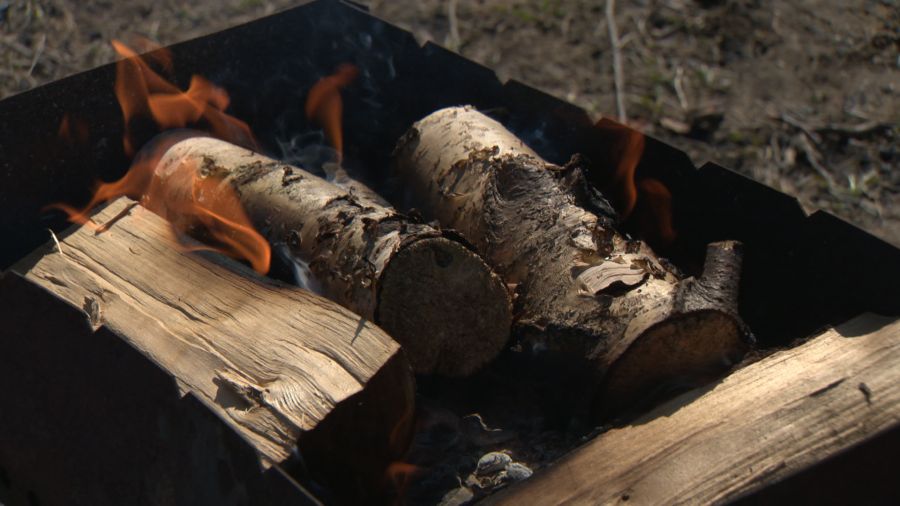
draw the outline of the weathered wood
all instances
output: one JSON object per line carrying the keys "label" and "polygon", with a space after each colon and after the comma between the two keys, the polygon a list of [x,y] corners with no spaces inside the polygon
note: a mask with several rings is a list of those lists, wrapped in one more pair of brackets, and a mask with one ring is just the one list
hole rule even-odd
{"label": "weathered wood", "polygon": [[379,325],[402,344],[416,372],[461,376],[470,374],[498,355],[508,340],[511,317],[509,295],[504,284],[478,256],[465,246],[454,234],[414,222],[394,210],[358,183],[337,186],[304,171],[216,139],[197,137],[181,141],[169,149],[157,166],[155,176],[164,187],[168,181],[178,182],[186,172],[195,178],[220,180],[233,186],[250,218],[277,249],[285,250],[301,271],[310,271],[314,279],[309,285],[319,289],[326,296]]}
{"label": "weathered wood", "polygon": [[607,504],[616,503],[653,504],[706,504],[726,502],[771,484],[900,425],[900,321],[865,314],[798,347],[776,353],[734,372],[717,384],[686,393],[666,403],[627,426],[608,431],[537,474],[530,480],[490,499],[491,504]]}
{"label": "weathered wood", "polygon": [[263,278],[224,257],[181,253],[164,220],[123,198],[95,214],[96,223],[115,221],[99,234],[86,227],[72,229],[56,246],[53,242],[15,265],[11,270],[84,312],[90,326],[106,328],[168,371],[183,393],[196,396],[253,445],[265,463],[289,462],[297,446],[311,474],[341,498],[362,497],[382,490],[384,469],[404,451],[410,434],[414,389],[411,369],[398,344],[369,321],[329,301],[308,292]]}
{"label": "weathered wood", "polygon": [[708,378],[732,364],[745,352],[749,338],[736,312],[736,289],[740,273],[740,245],[726,242],[709,246],[709,263],[701,279],[682,279],[669,264],[659,259],[644,242],[627,239],[615,230],[615,214],[605,200],[585,183],[576,162],[563,168],[547,163],[499,123],[467,106],[440,110],[417,122],[399,143],[395,153],[396,169],[408,184],[413,203],[428,217],[461,231],[509,284],[517,285],[514,334],[524,349],[561,351],[586,358],[604,384],[598,395],[597,409],[602,414],[639,400],[668,381],[691,381],[697,377]]}
{"label": "weathered wood", "polygon": [[278,464],[264,466],[256,448],[215,414],[206,403],[190,393],[181,396],[175,378],[104,326],[94,330],[83,311],[12,271],[0,275],[0,320],[4,325],[0,338],[0,406],[0,502],[7,505],[150,506],[177,504],[207,504],[228,505],[253,504],[277,506],[320,504],[316,499],[290,478]]}

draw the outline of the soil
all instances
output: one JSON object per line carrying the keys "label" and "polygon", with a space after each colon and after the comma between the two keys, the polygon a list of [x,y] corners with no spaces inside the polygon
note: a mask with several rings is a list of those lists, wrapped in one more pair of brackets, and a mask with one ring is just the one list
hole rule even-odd
{"label": "soil", "polygon": [[[896,0],[806,0],[782,3],[773,0],[640,0],[616,4],[626,122],[686,151],[697,165],[713,160],[797,197],[807,210],[826,209],[896,244],[900,244],[900,64],[900,3]],[[432,40],[496,70],[502,78],[520,80],[585,108],[595,116],[618,116],[606,3],[598,0],[417,0],[371,0],[361,2],[382,18],[411,30],[419,40]],[[303,2],[296,0],[242,0],[181,2],[172,0],[88,0],[0,0],[0,98],[114,60],[110,38],[134,42],[139,35],[164,45],[226,28]]]}

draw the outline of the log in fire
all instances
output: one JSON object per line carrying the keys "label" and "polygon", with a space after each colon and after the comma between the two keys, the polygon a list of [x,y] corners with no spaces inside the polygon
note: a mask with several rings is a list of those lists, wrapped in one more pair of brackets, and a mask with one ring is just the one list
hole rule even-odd
{"label": "log in fire", "polygon": [[[858,366],[879,367],[870,354],[831,333],[757,362],[776,348],[868,311],[900,315],[900,252],[822,213],[806,216],[792,200],[711,164],[698,171],[682,153],[607,119],[594,124],[583,111],[517,83],[500,84],[491,72],[431,44],[421,47],[406,33],[343,3],[321,1],[218,34],[140,56],[118,41],[119,62],[1,102],[0,159],[6,184],[0,192],[0,230],[3,234],[0,317],[7,331],[0,366],[1,396],[0,497],[54,503],[307,503],[520,501],[524,492],[551,501],[574,500],[725,500],[752,492],[864,440],[894,430],[900,406],[894,373],[884,370],[857,379]],[[779,432],[777,413],[788,413],[792,427],[836,423],[842,432],[819,430],[821,446],[799,436],[789,445],[759,447],[782,460],[780,468],[745,452],[728,452],[730,419],[755,410],[764,429]],[[884,356],[895,356],[900,345],[896,323],[864,317],[848,334],[878,338]],[[647,478],[657,470],[671,476],[673,461],[654,454],[656,443],[682,448],[694,469],[728,469],[714,476],[685,472],[682,480]],[[863,402],[868,410],[840,423],[827,417],[829,403],[847,410]],[[578,487],[563,484],[565,464],[596,466],[578,470]],[[765,387],[767,370],[779,375],[777,392]],[[820,366],[831,350],[846,359],[840,364]],[[739,457],[760,461],[756,469],[740,470]],[[745,443],[752,424],[733,424]],[[884,271],[873,277],[862,266],[875,263]],[[785,390],[799,382],[801,403]],[[500,497],[490,494],[520,480]],[[743,360],[740,372],[720,379]]]}

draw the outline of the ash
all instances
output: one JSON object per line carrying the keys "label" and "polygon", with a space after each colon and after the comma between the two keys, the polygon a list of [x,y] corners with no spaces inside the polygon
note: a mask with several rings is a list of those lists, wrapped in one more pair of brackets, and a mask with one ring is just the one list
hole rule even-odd
{"label": "ash", "polygon": [[513,483],[527,479],[537,470],[548,465],[604,429],[590,424],[588,414],[590,399],[583,391],[590,380],[586,368],[572,367],[570,356],[565,360],[518,351],[507,351],[483,371],[468,379],[418,378],[417,420],[414,439],[404,461],[417,469],[405,488],[397,491],[399,503],[457,505],[473,503]]}

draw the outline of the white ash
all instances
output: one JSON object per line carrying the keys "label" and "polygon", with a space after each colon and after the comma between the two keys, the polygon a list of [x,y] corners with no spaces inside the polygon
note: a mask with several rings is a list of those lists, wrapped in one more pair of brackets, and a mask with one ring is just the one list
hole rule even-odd
{"label": "white ash", "polygon": [[500,452],[489,452],[480,458],[477,464],[475,472],[476,475],[484,475],[496,473],[504,470],[512,463],[512,459],[508,454]]}
{"label": "white ash", "polygon": [[515,462],[507,451],[497,451],[485,454],[478,461],[475,471],[466,478],[465,484],[471,488],[489,493],[510,483],[525,480],[532,476],[533,472],[528,466],[520,462]]}
{"label": "white ash", "polygon": [[474,493],[468,488],[464,486],[461,486],[448,492],[444,495],[439,503],[439,506],[462,506],[470,503],[475,497]]}
{"label": "white ash", "polygon": [[505,471],[508,478],[515,482],[524,480],[529,478],[533,475],[533,471],[528,467],[521,463],[517,462],[512,462],[507,467]]}

